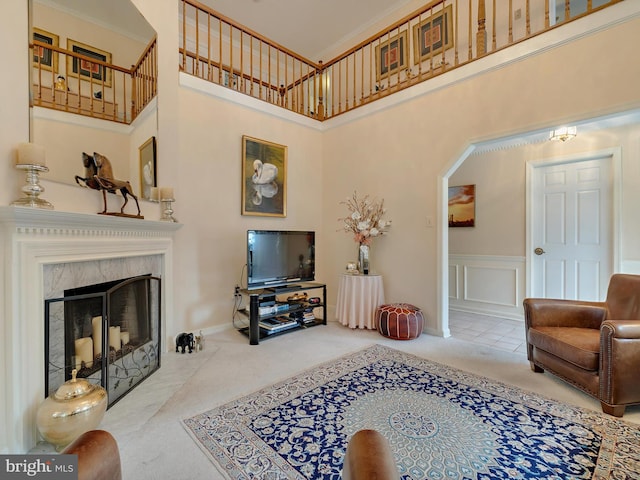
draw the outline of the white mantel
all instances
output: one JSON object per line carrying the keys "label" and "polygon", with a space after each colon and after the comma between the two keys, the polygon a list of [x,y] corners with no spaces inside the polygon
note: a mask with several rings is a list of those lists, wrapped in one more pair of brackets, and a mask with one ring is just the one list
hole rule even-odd
{"label": "white mantel", "polygon": [[[45,265],[155,255],[162,256],[162,323],[161,330],[164,334],[173,331],[173,274],[173,235],[182,225],[177,223],[93,214],[84,214],[10,206],[0,207],[0,289],[2,296],[0,315],[0,332],[2,343],[0,378],[3,393],[0,397],[0,405],[3,416],[0,423],[6,426],[0,437],[0,453],[26,453],[37,443],[38,436],[35,424],[35,412],[44,398],[44,310],[43,269]],[[166,352],[167,338],[161,338],[161,349]]]}

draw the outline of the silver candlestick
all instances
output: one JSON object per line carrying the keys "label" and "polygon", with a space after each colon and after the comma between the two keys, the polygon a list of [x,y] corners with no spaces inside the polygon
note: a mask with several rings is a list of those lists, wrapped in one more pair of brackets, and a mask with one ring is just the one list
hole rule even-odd
{"label": "silver candlestick", "polygon": [[46,190],[39,184],[39,173],[44,172],[45,173],[49,171],[48,167],[42,165],[30,164],[17,164],[16,168],[26,171],[26,183],[21,189],[27,196],[12,202],[12,205],[48,209],[54,209],[53,205],[49,202],[38,197],[38,196]]}
{"label": "silver candlestick", "polygon": [[161,199],[160,201],[163,214],[160,220],[163,221],[178,222],[176,218],[173,217],[172,203],[176,200],[172,199]]}

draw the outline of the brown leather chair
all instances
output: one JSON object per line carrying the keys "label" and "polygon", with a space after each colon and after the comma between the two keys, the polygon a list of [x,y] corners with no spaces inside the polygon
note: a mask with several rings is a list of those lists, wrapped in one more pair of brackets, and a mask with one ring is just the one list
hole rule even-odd
{"label": "brown leather chair", "polygon": [[375,430],[359,430],[352,437],[348,443],[343,466],[342,480],[397,480],[400,478],[396,463],[390,446],[387,440],[382,434]]}
{"label": "brown leather chair", "polygon": [[84,433],[63,450],[62,453],[67,454],[76,454],[78,457],[78,480],[122,480],[121,462],[117,443],[114,437],[109,433],[103,430],[92,430]]}
{"label": "brown leather chair", "polygon": [[622,418],[626,405],[640,404],[640,275],[614,274],[610,280],[606,301],[600,302],[528,298],[524,300],[524,308],[526,328],[527,354],[533,372],[542,372],[546,370],[600,400],[603,412]]}

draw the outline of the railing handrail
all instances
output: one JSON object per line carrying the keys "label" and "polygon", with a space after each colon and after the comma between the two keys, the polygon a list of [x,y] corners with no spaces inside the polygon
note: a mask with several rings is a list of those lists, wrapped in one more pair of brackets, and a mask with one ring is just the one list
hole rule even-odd
{"label": "railing handrail", "polygon": [[145,48],[142,53],[139,57],[138,60],[135,65],[133,65],[131,69],[131,73],[135,72],[140,66],[142,64],[149,53],[155,46],[157,42],[157,38],[155,35]]}

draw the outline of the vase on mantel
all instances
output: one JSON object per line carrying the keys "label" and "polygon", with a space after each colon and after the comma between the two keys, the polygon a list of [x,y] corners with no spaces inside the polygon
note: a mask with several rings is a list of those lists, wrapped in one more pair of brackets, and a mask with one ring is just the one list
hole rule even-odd
{"label": "vase on mantel", "polygon": [[369,274],[370,264],[370,247],[364,244],[360,244],[358,251],[358,259],[359,257],[358,266],[359,272],[362,274],[367,275]]}

